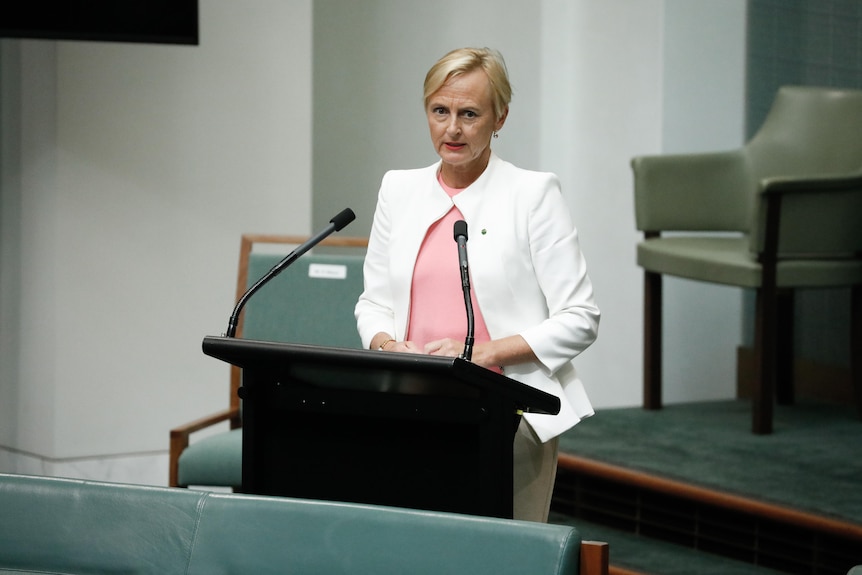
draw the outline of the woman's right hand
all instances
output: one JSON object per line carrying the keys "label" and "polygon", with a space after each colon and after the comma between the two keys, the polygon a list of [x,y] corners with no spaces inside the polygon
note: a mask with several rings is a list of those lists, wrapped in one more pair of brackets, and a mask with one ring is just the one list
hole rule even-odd
{"label": "woman's right hand", "polygon": [[391,351],[406,353],[423,353],[423,350],[411,341],[398,342],[389,334],[381,331],[372,338],[370,349],[382,351]]}

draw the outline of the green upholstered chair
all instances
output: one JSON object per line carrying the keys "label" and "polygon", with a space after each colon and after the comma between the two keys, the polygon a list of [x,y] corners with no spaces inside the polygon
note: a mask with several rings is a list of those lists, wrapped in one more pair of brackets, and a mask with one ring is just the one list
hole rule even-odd
{"label": "green upholstered chair", "polygon": [[771,433],[774,396],[782,403],[792,403],[792,338],[793,289],[801,288],[846,287],[852,291],[851,373],[857,402],[862,414],[862,384],[859,367],[862,356],[862,137],[862,91],[808,87],[782,87],[764,123],[750,141],[739,149],[713,153],[653,156],[633,158],[636,226],[646,236],[637,246],[637,263],[645,270],[644,307],[644,408],[661,408],[662,348],[662,274],[756,290],[754,352],[758,362],[753,394],[753,433]]}
{"label": "green upholstered chair", "polygon": [[[354,318],[354,306],[363,288],[362,269],[367,238],[330,236],[311,252],[305,254],[263,287],[248,301],[241,316],[236,336],[248,339],[286,342],[360,349],[361,345]],[[241,370],[231,366],[229,405],[227,409],[171,430],[170,435],[169,486],[185,486],[194,485],[238,488],[241,483],[241,407],[237,392],[240,386]],[[302,243],[308,238],[295,236],[248,235],[242,235],[237,288],[237,299],[254,283],[282,259],[292,247]],[[230,430],[211,434],[192,443],[192,434],[228,421]],[[336,248],[336,253],[321,253],[332,248]]]}

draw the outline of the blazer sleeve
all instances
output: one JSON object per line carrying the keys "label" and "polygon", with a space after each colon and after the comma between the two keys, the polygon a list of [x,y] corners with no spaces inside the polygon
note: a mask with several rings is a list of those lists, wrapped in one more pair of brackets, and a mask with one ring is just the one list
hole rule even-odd
{"label": "blazer sleeve", "polygon": [[391,232],[391,222],[389,209],[386,200],[385,190],[390,174],[386,173],[382,181],[374,216],[363,268],[364,289],[355,306],[355,314],[357,326],[363,347],[368,348],[374,335],[380,332],[385,332],[397,337],[394,318],[392,293],[389,278],[389,258],[386,250]]}
{"label": "blazer sleeve", "polygon": [[593,343],[597,336],[600,312],[594,300],[593,287],[587,272],[586,262],[580,247],[577,230],[561,192],[558,177],[547,173],[547,178],[534,198],[528,211],[527,227],[532,265],[538,287],[544,297],[547,318],[520,332],[539,360],[547,376],[555,373]]}

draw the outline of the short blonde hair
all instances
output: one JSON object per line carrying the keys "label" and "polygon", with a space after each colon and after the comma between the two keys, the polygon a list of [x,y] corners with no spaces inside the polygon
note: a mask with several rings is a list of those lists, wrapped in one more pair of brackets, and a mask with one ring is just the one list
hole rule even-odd
{"label": "short blonde hair", "polygon": [[512,91],[505,62],[502,55],[499,51],[488,48],[460,48],[450,52],[438,60],[430,69],[426,75],[424,86],[424,103],[427,108],[430,97],[446,83],[450,78],[481,69],[486,73],[491,86],[495,114],[498,119],[502,117],[511,100]]}

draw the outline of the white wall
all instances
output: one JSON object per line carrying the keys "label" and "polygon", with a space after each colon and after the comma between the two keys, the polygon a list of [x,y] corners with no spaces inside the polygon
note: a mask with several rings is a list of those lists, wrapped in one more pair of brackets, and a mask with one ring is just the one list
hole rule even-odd
{"label": "white wall", "polygon": [[663,62],[662,44],[663,2],[659,0],[641,1],[613,0],[604,2],[556,0],[544,3],[542,135],[543,168],[559,173],[579,232],[602,316],[598,340],[577,361],[584,382],[596,408],[640,403],[641,375],[641,275],[634,262],[635,232],[632,187],[629,159],[636,154],[660,150],[661,137]]}
{"label": "white wall", "polygon": [[[600,339],[578,362],[597,408],[641,403],[641,274],[634,262],[635,234],[629,159],[637,154],[731,146],[741,141],[745,1],[707,0],[523,0],[428,3],[381,0],[352,1],[201,0],[201,45],[197,47],[25,41],[2,41],[2,249],[0,253],[1,373],[0,446],[57,463],[120,454],[165,454],[169,428],[226,405],[227,368],[199,351],[203,335],[223,332],[232,304],[238,242],[241,232],[310,232],[313,172],[315,218],[329,216],[355,198],[359,216],[369,218],[382,169],[434,161],[422,124],[420,86],[427,65],[454,45],[494,45],[506,54],[516,92],[508,125],[495,146],[501,155],[521,165],[558,172],[579,227],[603,315]],[[738,315],[697,287],[668,318],[667,364],[692,366],[689,371],[668,369],[669,401],[731,395],[732,382],[732,360],[717,354],[731,354],[739,338]],[[326,107],[332,94],[311,92],[328,84],[311,79],[321,62],[341,59],[364,67],[333,75],[331,91],[346,93],[354,117]],[[691,337],[692,308],[707,308],[710,340]],[[347,165],[364,186],[349,188],[338,180]],[[324,34],[329,52],[312,55]],[[415,122],[390,114],[397,99],[397,114],[415,114]],[[368,149],[375,161],[356,162]]]}
{"label": "white wall", "polygon": [[[745,133],[746,2],[742,0],[727,2],[712,0],[666,0],[663,41],[664,67],[662,130],[662,152],[679,153],[731,149],[743,144]],[[743,295],[740,289],[671,278],[664,278],[664,398],[669,402],[735,397],[736,391],[736,348],[742,343]]]}
{"label": "white wall", "polygon": [[[200,5],[200,47],[79,42],[3,41],[18,48],[23,69],[20,84],[20,167],[4,165],[3,206],[20,204],[20,272],[3,265],[3,277],[16,276],[20,306],[3,305],[4,314],[17,307],[20,315],[19,349],[3,347],[17,366],[17,374],[3,370],[3,388],[13,388],[15,429],[2,428],[1,445],[52,460],[167,450],[169,428],[224,407],[227,400],[227,366],[200,353],[202,336],[224,332],[233,304],[239,237],[242,232],[308,232],[310,227],[311,131],[311,2],[204,0]],[[19,169],[18,187],[5,185]]]}
{"label": "white wall", "polygon": [[[705,0],[602,1],[544,1],[542,158],[545,168],[560,173],[579,230],[602,314],[599,340],[578,360],[587,389],[597,408],[638,405],[642,402],[643,294],[642,271],[635,264],[635,245],[642,237],[635,231],[630,158],[639,155],[729,148],[742,143],[744,110],[745,2]],[[736,291],[670,279],[666,281],[664,398],[667,403],[733,397],[735,390],[735,350],[740,340],[740,295]]]}

